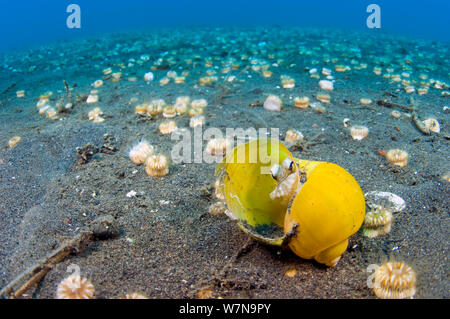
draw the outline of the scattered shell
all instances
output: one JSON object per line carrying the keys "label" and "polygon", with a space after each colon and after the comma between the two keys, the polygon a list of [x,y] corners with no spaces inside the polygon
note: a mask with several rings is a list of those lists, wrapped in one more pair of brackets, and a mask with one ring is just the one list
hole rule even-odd
{"label": "scattered shell", "polygon": [[356,140],[361,140],[368,136],[369,130],[367,127],[363,126],[352,126],[350,129],[350,133],[353,139]]}
{"label": "scattered shell", "polygon": [[115,72],[117,73],[112,73],[112,77],[114,82],[115,82],[119,81],[122,76],[122,73],[120,72]]}
{"label": "scattered shell", "polygon": [[291,269],[289,269],[285,271],[285,275],[288,277],[292,278],[293,277],[297,274],[297,270],[293,268]]}
{"label": "scattered shell", "polygon": [[309,101],[310,101],[308,97],[304,96],[305,97],[295,97],[294,99],[294,103],[295,107],[303,109],[306,109],[309,105]]}
{"label": "scattered shell", "polygon": [[268,78],[272,76],[274,74],[270,71],[268,70],[264,70],[266,71],[263,71],[262,75],[264,76],[262,77]]}
{"label": "scattered shell", "polygon": [[374,238],[380,235],[386,234],[390,232],[393,218],[392,212],[385,208],[377,208],[368,212],[367,211],[364,221],[364,227],[362,232],[365,237]]}
{"label": "scattered shell", "polygon": [[321,80],[320,82],[319,80],[319,85],[321,89],[329,91],[332,91],[334,89],[333,82],[326,80]]}
{"label": "scattered shell", "polygon": [[98,88],[102,86],[103,86],[103,81],[101,80],[96,80],[92,85],[94,88]]}
{"label": "scattered shell", "polygon": [[135,197],[137,193],[135,192],[137,191],[132,190],[126,194],[126,197],[131,198],[131,197]]}
{"label": "scattered shell", "polygon": [[80,277],[80,275],[71,275],[60,282],[57,288],[56,295],[56,299],[90,299],[93,297],[95,290],[93,285],[88,279]]}
{"label": "scattered shell", "polygon": [[322,75],[326,76],[331,75],[331,70],[327,68],[322,68]]}
{"label": "scattered shell", "polygon": [[372,191],[365,194],[366,205],[373,210],[380,209],[386,209],[392,212],[400,212],[404,210],[406,206],[405,200],[395,194],[388,192]]}
{"label": "scattered shell", "polygon": [[390,149],[386,154],[386,159],[393,164],[397,166],[402,167],[406,166],[408,161],[408,153],[405,151],[398,149]]}
{"label": "scattered shell", "polygon": [[51,106],[47,104],[48,105],[45,105],[39,108],[39,114],[44,114]]}
{"label": "scattered shell", "polygon": [[95,117],[103,114],[100,108],[98,107],[97,107],[93,109],[88,113],[88,118],[89,120],[93,120]]}
{"label": "scattered shell", "polygon": [[372,103],[372,100],[368,98],[361,98],[360,101],[360,103],[364,105],[368,105]]}
{"label": "scattered shell", "polygon": [[97,107],[93,109],[88,113],[88,119],[93,121],[95,123],[99,123],[104,121],[104,120],[101,116],[103,113],[99,107]]}
{"label": "scattered shell", "polygon": [[349,71],[352,69],[348,66],[344,65],[336,65],[335,67],[335,71],[338,72],[344,72]]}
{"label": "scattered shell", "polygon": [[49,107],[46,111],[45,113],[46,117],[46,118],[57,119],[57,113],[56,109],[52,108],[54,107]]}
{"label": "scattered shell", "polygon": [[277,96],[273,95],[269,95],[265,101],[263,105],[264,109],[268,110],[269,111],[281,111],[282,106],[282,102],[280,98]]}
{"label": "scattered shell", "polygon": [[403,262],[388,262],[377,268],[374,274],[374,281],[373,286],[374,292],[378,298],[387,299],[399,299],[412,298],[416,291],[416,275],[412,268]]}
{"label": "scattered shell", "polygon": [[173,78],[173,79],[177,76],[177,72],[175,71],[168,71],[167,73],[167,77],[169,78]]}
{"label": "scattered shell", "polygon": [[382,71],[382,68],[378,67],[374,67],[373,71],[376,75],[380,76],[378,75],[381,75]]}
{"label": "scattered shell", "polygon": [[391,80],[395,82],[401,82],[401,78],[400,75],[396,74],[392,74],[391,76]]}
{"label": "scattered shell", "polygon": [[145,72],[144,79],[146,82],[150,82],[153,81],[154,77],[154,74],[151,72],[147,72],[146,74]]}
{"label": "scattered shell", "polygon": [[20,136],[15,136],[11,138],[8,142],[9,147],[11,148],[18,144],[22,139]]}
{"label": "scattered shell", "polygon": [[183,76],[178,76],[174,78],[174,83],[176,84],[180,84],[185,83],[185,77]]}
{"label": "scattered shell", "polygon": [[428,88],[418,88],[417,91],[419,95],[424,95],[428,93]]}
{"label": "scattered shell", "polygon": [[99,98],[98,95],[93,95],[91,94],[87,97],[86,102],[87,103],[94,103],[98,102]]}
{"label": "scattered shell", "polygon": [[174,106],[167,106],[163,108],[163,113],[162,113],[164,118],[174,118],[177,114],[177,112]]}
{"label": "scattered shell", "polygon": [[292,78],[288,76],[283,75],[282,77],[281,75],[281,83],[283,88],[288,88],[290,89],[295,87],[295,80]]}
{"label": "scattered shell", "polygon": [[37,102],[36,107],[39,109],[46,105],[48,105],[46,104],[50,101],[47,99],[41,99]]}
{"label": "scattered shell", "polygon": [[391,116],[398,119],[399,118],[401,117],[402,113],[396,110],[394,110],[391,112]]}
{"label": "scattered shell", "polygon": [[211,85],[214,83],[212,82],[217,82],[218,80],[219,79],[215,76],[204,76],[206,77],[201,77],[199,80],[199,84],[202,86],[206,86]]}
{"label": "scattered shell", "polygon": [[130,152],[129,153],[129,157],[132,162],[137,165],[140,165],[144,163],[146,159],[149,155],[153,154],[154,149],[152,145],[150,145],[147,141],[143,140],[131,148]]}
{"label": "scattered shell", "polygon": [[165,121],[161,123],[160,122],[159,129],[160,133],[166,135],[166,134],[170,134],[176,131],[177,129],[177,125],[175,121],[171,120],[169,121]]}
{"label": "scattered shell", "polygon": [[408,93],[408,94],[416,92],[415,91],[415,87],[413,86],[406,86],[405,88],[405,92]]}
{"label": "scattered shell", "polygon": [[212,139],[207,143],[206,150],[207,153],[214,156],[224,156],[228,150],[230,150],[232,146],[232,144],[230,140],[226,138],[215,138],[213,139]]}
{"label": "scattered shell", "polygon": [[431,131],[436,133],[440,133],[440,126],[438,120],[434,118],[429,118],[424,120],[423,119],[423,124]]}
{"label": "scattered shell", "polygon": [[213,292],[210,287],[205,287],[201,289],[197,292],[197,297],[200,299],[211,299],[213,296]]}
{"label": "scattered shell", "polygon": [[143,115],[147,114],[147,112],[148,104],[144,103],[140,104],[139,104],[135,106],[135,114],[138,114]]}
{"label": "scattered shell", "polygon": [[148,175],[154,177],[161,177],[167,175],[169,171],[169,163],[167,158],[163,155],[152,155],[148,156],[145,162],[145,170]]}
{"label": "scattered shell", "polygon": [[289,129],[286,133],[285,138],[285,142],[290,143],[294,143],[299,142],[303,140],[304,136],[301,132],[294,129]]}
{"label": "scattered shell", "polygon": [[170,81],[171,80],[167,77],[163,77],[160,81],[160,85],[167,85]]}
{"label": "scattered shell", "polygon": [[328,94],[318,94],[316,97],[317,100],[323,103],[330,103],[331,98],[330,97]]}

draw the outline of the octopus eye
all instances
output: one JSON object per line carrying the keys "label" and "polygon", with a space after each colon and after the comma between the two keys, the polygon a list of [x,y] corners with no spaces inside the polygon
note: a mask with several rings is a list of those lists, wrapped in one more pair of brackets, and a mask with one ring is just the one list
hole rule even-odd
{"label": "octopus eye", "polygon": [[271,175],[276,181],[279,176],[280,176],[281,172],[282,169],[280,165],[276,164],[272,166],[271,171]]}
{"label": "octopus eye", "polygon": [[288,156],[282,163],[283,168],[289,169],[291,172],[293,169],[293,167],[294,163]]}

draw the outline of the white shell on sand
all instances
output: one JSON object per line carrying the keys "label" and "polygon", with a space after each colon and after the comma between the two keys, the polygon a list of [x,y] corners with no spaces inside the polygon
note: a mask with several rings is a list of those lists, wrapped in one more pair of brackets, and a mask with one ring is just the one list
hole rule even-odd
{"label": "white shell on sand", "polygon": [[392,193],[386,192],[377,191],[373,191],[365,194],[366,204],[368,206],[372,209],[383,208],[388,210],[392,212],[399,212],[405,209],[406,205],[405,200],[398,196]]}

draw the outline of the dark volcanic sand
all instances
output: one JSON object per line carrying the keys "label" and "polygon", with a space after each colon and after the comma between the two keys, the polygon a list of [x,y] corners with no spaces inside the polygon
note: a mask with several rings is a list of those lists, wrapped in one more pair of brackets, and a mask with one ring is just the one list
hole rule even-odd
{"label": "dark volcanic sand", "polygon": [[[363,54],[359,61],[368,63],[367,70],[338,74],[331,63],[311,64],[311,58],[302,56],[293,67],[272,68],[274,76],[266,80],[250,70],[249,75],[233,72],[240,81],[225,86],[217,84],[211,87],[195,86],[205,68],[191,69],[185,84],[160,86],[158,82],[168,70],[154,70],[156,80],[148,84],[143,81],[143,75],[162,52],[189,46],[180,34],[170,40],[161,40],[160,47],[145,42],[142,36],[124,35],[57,45],[9,55],[4,62],[19,70],[15,73],[3,67],[0,71],[0,141],[3,146],[0,150],[0,287],[4,287],[21,272],[100,215],[112,215],[120,230],[118,238],[90,243],[83,251],[66,259],[46,275],[32,296],[36,298],[53,298],[59,282],[68,275],[65,268],[75,263],[96,287],[96,298],[116,298],[130,292],[139,291],[151,298],[196,298],[198,290],[207,287],[214,297],[235,298],[375,298],[374,293],[366,286],[368,266],[390,260],[403,260],[416,271],[418,280],[416,298],[449,298],[449,184],[441,177],[450,170],[448,141],[441,135],[423,135],[406,116],[396,120],[390,116],[392,109],[376,105],[362,106],[358,100],[366,96],[374,101],[386,98],[384,92],[395,92],[394,104],[409,105],[409,95],[373,72],[374,63],[370,58],[370,43],[361,43]],[[151,95],[170,102],[183,95],[207,99],[206,127],[218,127],[224,132],[227,127],[279,127],[282,135],[292,126],[310,138],[323,130],[323,141],[305,151],[293,151],[294,157],[334,162],[348,170],[358,181],[364,193],[375,190],[392,192],[406,200],[406,211],[395,215],[391,233],[372,239],[363,237],[360,231],[350,238],[349,248],[335,268],[327,268],[315,262],[301,259],[290,252],[255,242],[231,263],[227,263],[248,241],[248,237],[226,215],[214,216],[207,209],[215,200],[212,188],[215,164],[172,164],[168,176],[153,179],[129,160],[127,153],[131,146],[143,137],[168,156],[175,142],[157,132],[160,119],[152,120],[136,116],[129,98],[138,97],[140,103],[151,100]],[[91,83],[102,77],[102,70],[119,62],[127,64],[130,57],[137,59],[146,52],[151,55],[150,63],[123,70],[123,80],[115,84],[108,80],[99,90],[100,101],[96,104],[78,103],[58,121],[51,121],[38,113],[35,106],[39,95],[50,90],[58,97],[64,95],[63,79],[78,85],[72,91],[74,96],[89,93]],[[304,67],[325,67],[333,70],[336,80],[331,103],[324,114],[294,108],[290,97],[307,95],[313,101],[319,90],[318,79],[311,79]],[[439,120],[442,132],[446,133],[450,117],[442,110],[449,100],[431,88],[427,95],[415,95],[421,119],[432,114]],[[119,150],[113,154],[98,153],[85,164],[79,164],[76,148],[90,144],[100,147],[105,143],[105,133],[110,135],[110,144]],[[409,153],[409,164],[404,169],[392,165],[376,151],[399,147]],[[260,107],[249,107],[271,93],[278,94],[284,101],[282,112],[269,112]],[[369,127],[369,137],[354,142],[342,122],[344,118]],[[356,41],[354,35],[320,33],[317,29],[303,45],[316,45],[320,39]],[[130,47],[137,40],[145,43],[122,57],[107,54],[118,43]],[[407,52],[383,52],[389,54],[415,55],[415,42],[391,40],[391,47],[404,47]],[[100,105],[106,122],[96,124],[87,120],[87,112]],[[295,77],[296,87],[290,90],[277,88],[281,73]],[[447,56],[446,74],[429,72],[444,81],[448,81],[448,45],[434,48]],[[267,34],[260,30],[249,36],[251,42],[270,41]],[[219,49],[204,50],[194,47],[201,56],[225,56]],[[12,149],[6,143],[13,135],[20,135],[23,140]],[[189,116],[176,117],[178,127],[189,127]],[[167,39],[171,33],[166,31],[159,36],[155,31],[148,39]],[[212,45],[216,31],[211,29],[205,37]],[[14,93],[20,89],[26,90],[26,98],[18,99]],[[293,278],[286,276],[285,271],[294,268],[298,272]],[[127,76],[137,76],[137,82],[126,82]],[[369,37],[372,45],[386,42]],[[138,192],[136,197],[125,196],[132,190]],[[26,72],[31,65],[38,66],[34,72]],[[274,29],[282,34],[295,31]],[[5,90],[15,82],[17,87]]]}

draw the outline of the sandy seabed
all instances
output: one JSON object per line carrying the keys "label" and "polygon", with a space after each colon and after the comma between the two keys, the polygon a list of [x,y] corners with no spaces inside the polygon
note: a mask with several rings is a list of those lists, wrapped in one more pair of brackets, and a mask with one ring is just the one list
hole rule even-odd
{"label": "sandy seabed", "polygon": [[[376,298],[367,285],[367,266],[391,260],[403,260],[417,272],[417,298],[449,298],[449,187],[448,98],[450,48],[448,44],[335,30],[265,28],[245,29],[192,29],[181,30],[154,30],[150,32],[107,35],[99,39],[89,39],[44,46],[19,52],[3,53],[0,71],[0,266],[0,287],[4,287],[18,275],[101,216],[112,216],[119,233],[111,239],[91,241],[53,267],[40,282],[38,287],[25,292],[25,298],[54,298],[57,284],[68,275],[67,268],[72,264],[78,265],[82,274],[95,284],[95,298],[117,298],[131,292],[139,292],[151,298],[359,298]],[[213,185],[215,164],[199,163],[171,164],[169,175],[159,178],[148,177],[143,166],[137,166],[128,159],[128,151],[138,140],[145,139],[167,156],[176,142],[157,131],[162,119],[135,115],[135,105],[161,98],[171,105],[178,96],[207,99],[208,105],[204,110],[205,128],[279,128],[282,139],[289,128],[298,129],[308,140],[322,133],[307,149],[292,149],[297,158],[334,162],[348,170],[359,183],[364,193],[371,191],[391,192],[406,200],[406,210],[395,215],[391,232],[373,239],[364,237],[360,231],[350,238],[349,247],[335,268],[328,268],[312,261],[301,259],[291,252],[252,241],[225,215],[211,215],[207,207],[216,202]],[[308,96],[312,104],[320,93],[329,94],[332,103],[323,103],[324,113],[293,107],[294,96]],[[420,118],[435,117],[439,122],[442,133],[423,134],[411,120],[409,108],[415,108]],[[380,153],[394,147],[409,153],[408,165],[402,168],[392,165]],[[57,120],[46,118],[36,107],[39,97],[49,91],[53,92],[48,102],[58,110]],[[352,124],[369,127],[369,136],[361,141],[353,140],[342,121],[348,117]],[[269,94],[279,95],[283,102],[282,112],[269,112],[261,106]],[[161,85],[160,81],[169,71],[186,72],[185,83]],[[321,68],[328,68],[335,79],[333,92],[323,92],[318,85],[319,79],[326,79]],[[87,105],[86,98],[98,78],[105,81],[98,89],[99,102]],[[88,112],[95,107],[101,107],[105,121],[96,124],[88,120]],[[281,88],[280,75],[287,75],[295,80],[295,88]],[[189,115],[183,114],[174,119],[179,127],[189,129]],[[83,161],[78,150],[90,144],[94,153]],[[108,68],[123,74],[118,82],[102,72]],[[18,135],[23,139],[11,149],[7,140]],[[154,80],[146,83],[144,73],[154,72]],[[346,72],[335,72],[336,65],[350,66]],[[400,119],[390,116],[393,109],[402,112]],[[200,78],[213,77],[206,85],[199,85]],[[70,110],[63,109],[69,98],[74,103]],[[372,104],[360,104],[361,97],[371,99]],[[272,71],[272,77],[261,76],[264,69]],[[427,94],[417,94],[420,87],[428,87]],[[15,96],[18,90],[25,90],[25,98]],[[404,92],[409,85],[415,88],[414,94]],[[297,270],[293,278],[285,274],[291,269]],[[63,84],[65,79],[70,90],[70,98]],[[379,105],[378,101],[386,101],[395,106]],[[381,75],[373,73],[375,67],[382,68]],[[136,196],[126,195],[135,190]]]}

